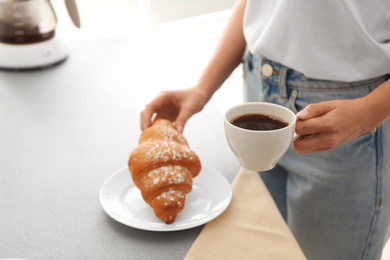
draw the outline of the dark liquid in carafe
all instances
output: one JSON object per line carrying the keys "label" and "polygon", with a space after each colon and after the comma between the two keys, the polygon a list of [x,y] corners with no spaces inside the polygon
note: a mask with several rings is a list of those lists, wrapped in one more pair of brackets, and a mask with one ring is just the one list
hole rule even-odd
{"label": "dark liquid in carafe", "polygon": [[35,26],[29,26],[21,28],[15,28],[13,24],[7,23],[0,21],[0,42],[8,44],[29,44],[41,42],[51,39],[55,36],[55,30],[48,31],[43,33],[39,31],[39,27]]}
{"label": "dark liquid in carafe", "polygon": [[232,124],[238,127],[250,130],[264,131],[269,130],[274,130],[282,128],[283,128],[289,125],[285,122],[279,119],[274,118],[267,115],[261,114],[247,114],[240,116],[232,120],[231,121]]}

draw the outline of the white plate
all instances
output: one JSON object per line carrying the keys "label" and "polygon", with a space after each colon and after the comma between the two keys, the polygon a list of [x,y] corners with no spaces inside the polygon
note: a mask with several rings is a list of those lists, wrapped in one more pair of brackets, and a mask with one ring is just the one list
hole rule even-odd
{"label": "white plate", "polygon": [[232,192],[230,184],[222,174],[215,170],[206,166],[202,166],[202,169],[198,176],[193,179],[193,184],[192,191],[186,195],[186,201],[185,208],[178,215],[174,222],[167,225],[155,216],[153,210],[143,199],[139,190],[134,184],[127,166],[112,175],[104,182],[100,190],[100,201],[103,208],[108,215],[117,221],[128,226],[144,230],[155,231],[174,231],[187,229],[202,225],[214,219],[226,210],[230,203],[232,198]]}

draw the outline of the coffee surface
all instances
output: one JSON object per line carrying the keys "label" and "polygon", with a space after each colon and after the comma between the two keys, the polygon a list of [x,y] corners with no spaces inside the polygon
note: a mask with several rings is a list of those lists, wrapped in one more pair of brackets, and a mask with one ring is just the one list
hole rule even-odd
{"label": "coffee surface", "polygon": [[234,125],[238,127],[250,130],[261,131],[274,130],[282,128],[288,126],[288,123],[276,118],[263,114],[245,114],[233,119],[233,120],[229,121]]}

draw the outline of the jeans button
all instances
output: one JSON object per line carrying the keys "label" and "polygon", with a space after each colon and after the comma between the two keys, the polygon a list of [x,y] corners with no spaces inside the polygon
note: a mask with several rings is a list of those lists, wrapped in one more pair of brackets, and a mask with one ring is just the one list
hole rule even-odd
{"label": "jeans button", "polygon": [[269,64],[264,64],[263,66],[262,64],[261,71],[263,75],[263,76],[268,77],[272,76],[273,74],[273,67]]}

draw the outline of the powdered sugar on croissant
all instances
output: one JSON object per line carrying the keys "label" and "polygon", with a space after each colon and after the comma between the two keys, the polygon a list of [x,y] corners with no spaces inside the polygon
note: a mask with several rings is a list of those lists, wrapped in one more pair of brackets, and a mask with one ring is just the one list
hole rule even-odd
{"label": "powdered sugar on croissant", "polygon": [[201,164],[197,155],[190,149],[186,140],[182,134],[176,130],[175,126],[169,120],[159,119],[154,122],[151,127],[144,130],[141,135],[138,147],[131,153],[128,164],[134,184],[140,189],[143,199],[153,208],[155,215],[167,224],[173,223],[178,213],[182,211],[185,205],[185,200],[186,194],[192,190],[192,179],[198,175],[201,168]]}

